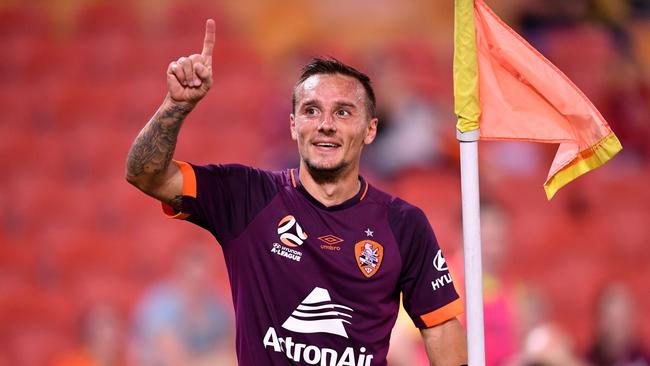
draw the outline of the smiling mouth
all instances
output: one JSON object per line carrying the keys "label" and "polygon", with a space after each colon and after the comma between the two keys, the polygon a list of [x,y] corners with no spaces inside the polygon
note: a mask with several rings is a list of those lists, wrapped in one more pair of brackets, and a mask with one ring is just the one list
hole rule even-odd
{"label": "smiling mouth", "polygon": [[331,143],[322,142],[318,143],[313,143],[314,146],[321,148],[326,148],[331,149],[340,147],[341,145],[335,143]]}

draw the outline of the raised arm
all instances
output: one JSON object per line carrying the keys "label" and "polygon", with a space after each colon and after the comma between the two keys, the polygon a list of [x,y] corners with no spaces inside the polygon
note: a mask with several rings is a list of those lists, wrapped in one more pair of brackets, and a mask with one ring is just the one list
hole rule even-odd
{"label": "raised arm", "polygon": [[127,181],[149,195],[169,204],[176,209],[180,209],[180,199],[182,191],[182,176],[178,167],[171,163],[176,145],[178,133],[185,118],[202,98],[206,95],[212,84],[212,56],[215,40],[215,22],[210,18],[206,23],[205,37],[201,54],[194,54],[188,57],[182,57],[175,61],[170,63],[167,70],[167,80],[168,92],[162,104],[154,115],[141,131],[132,145],[128,154],[126,168],[126,177]]}
{"label": "raised arm", "polygon": [[443,323],[430,328],[422,329],[421,333],[430,365],[435,366],[458,366],[467,364],[467,351],[465,331],[456,317]]}

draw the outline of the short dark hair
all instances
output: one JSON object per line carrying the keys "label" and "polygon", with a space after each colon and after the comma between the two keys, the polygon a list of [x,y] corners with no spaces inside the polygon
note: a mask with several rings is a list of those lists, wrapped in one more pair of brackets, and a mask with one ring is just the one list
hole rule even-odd
{"label": "short dark hair", "polygon": [[370,78],[365,74],[350,66],[332,57],[324,58],[315,57],[307,64],[303,67],[301,76],[294,86],[292,96],[292,111],[295,112],[296,104],[296,95],[298,87],[307,79],[313,75],[324,74],[328,75],[339,74],[351,77],[359,81],[365,90],[366,96],[366,109],[370,118],[375,117],[376,109],[376,98],[372,87]]}

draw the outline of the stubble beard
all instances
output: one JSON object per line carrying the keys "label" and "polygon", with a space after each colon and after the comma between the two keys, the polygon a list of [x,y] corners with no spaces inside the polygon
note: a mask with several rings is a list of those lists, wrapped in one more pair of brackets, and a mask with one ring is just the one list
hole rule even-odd
{"label": "stubble beard", "polygon": [[310,175],[316,183],[320,184],[331,183],[336,183],[342,176],[345,171],[349,166],[349,162],[342,161],[335,166],[325,168],[317,166],[310,161],[311,160],[305,158],[303,160],[308,171]]}

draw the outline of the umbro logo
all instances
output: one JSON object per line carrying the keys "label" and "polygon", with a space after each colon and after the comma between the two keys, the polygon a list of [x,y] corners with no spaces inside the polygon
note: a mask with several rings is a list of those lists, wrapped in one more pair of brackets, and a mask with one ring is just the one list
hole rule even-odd
{"label": "umbro logo", "polygon": [[326,244],[330,245],[334,245],[343,242],[344,240],[334,235],[329,234],[324,236],[318,237],[318,239]]}
{"label": "umbro logo", "polygon": [[282,328],[299,333],[324,333],[333,334],[348,338],[344,324],[351,324],[347,319],[353,318],[349,313],[354,311],[352,308],[332,302],[328,289],[315,287],[312,291],[297,307],[282,325]]}
{"label": "umbro logo", "polygon": [[337,245],[343,242],[344,240],[334,235],[330,234],[328,235],[318,237],[319,240],[325,244],[320,244],[320,249],[323,250],[333,251],[336,252],[341,251],[341,246]]}

